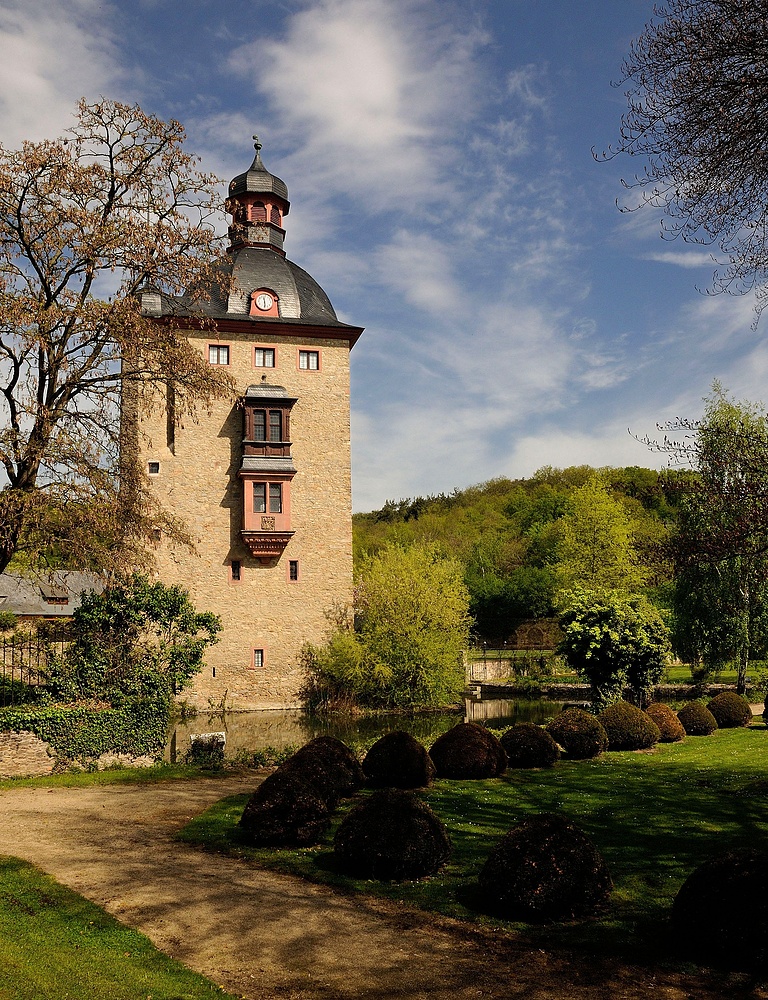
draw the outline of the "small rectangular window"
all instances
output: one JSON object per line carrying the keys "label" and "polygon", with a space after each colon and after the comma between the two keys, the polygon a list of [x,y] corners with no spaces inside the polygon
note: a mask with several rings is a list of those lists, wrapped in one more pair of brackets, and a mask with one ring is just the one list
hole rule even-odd
{"label": "small rectangular window", "polygon": [[319,351],[299,350],[299,368],[303,370],[319,370]]}
{"label": "small rectangular window", "polygon": [[298,581],[299,575],[299,565],[298,560],[289,560],[289,581],[294,582]]}
{"label": "small rectangular window", "polygon": [[275,368],[275,350],[268,348],[255,348],[254,361],[254,367],[260,367]]}
{"label": "small rectangular window", "polygon": [[241,560],[232,560],[231,565],[231,579],[236,582],[241,580]]}
{"label": "small rectangular window", "polygon": [[253,511],[256,513],[266,513],[266,483],[254,483],[253,488]]}
{"label": "small rectangular window", "polygon": [[266,441],[266,411],[262,410],[255,410],[253,414],[253,423],[254,441]]}
{"label": "small rectangular window", "polygon": [[213,365],[229,365],[229,345],[209,345],[209,363]]}
{"label": "small rectangular window", "polygon": [[258,669],[263,668],[264,664],[264,650],[261,648],[254,648],[253,653],[253,665],[254,669]]}
{"label": "small rectangular window", "polygon": [[280,442],[282,439],[282,413],[278,410],[270,410],[269,417],[269,438],[270,442]]}
{"label": "small rectangular window", "polygon": [[158,475],[160,472],[160,461],[148,461],[148,475]]}
{"label": "small rectangular window", "polygon": [[280,483],[269,485],[269,513],[282,513],[282,484]]}

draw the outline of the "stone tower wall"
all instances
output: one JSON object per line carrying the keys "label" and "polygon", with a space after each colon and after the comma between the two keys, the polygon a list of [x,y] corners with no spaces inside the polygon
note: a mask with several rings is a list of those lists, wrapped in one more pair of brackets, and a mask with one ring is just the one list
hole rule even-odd
{"label": "stone tower wall", "polygon": [[[189,333],[190,341],[206,355],[209,343],[230,344],[230,368],[239,396],[265,376],[268,384],[280,385],[298,399],[291,413],[291,455],[297,471],[291,485],[291,529],[295,532],[278,561],[264,564],[252,557],[241,540],[242,484],[238,475],[242,454],[243,410],[231,401],[216,401],[210,410],[177,420],[171,445],[164,406],[141,418],[140,445],[146,471],[149,462],[160,462],[160,472],[149,479],[163,506],[184,521],[195,545],[194,552],[163,538],[155,543],[159,577],[166,583],[178,583],[188,589],[197,608],[221,615],[223,627],[219,643],[207,652],[205,668],[181,698],[198,709],[223,706],[234,710],[295,706],[302,678],[298,660],[303,643],[323,641],[328,625],[325,613],[335,601],[351,601],[352,579],[351,496],[349,405],[349,343],[344,339],[276,335],[253,323],[251,329],[234,334]],[[253,367],[254,345],[276,348],[275,368]],[[320,352],[320,371],[298,369],[298,348]],[[241,561],[241,581],[231,580],[231,560]],[[264,650],[264,666],[254,669],[253,649]],[[289,580],[289,561],[298,560],[298,581]]]}

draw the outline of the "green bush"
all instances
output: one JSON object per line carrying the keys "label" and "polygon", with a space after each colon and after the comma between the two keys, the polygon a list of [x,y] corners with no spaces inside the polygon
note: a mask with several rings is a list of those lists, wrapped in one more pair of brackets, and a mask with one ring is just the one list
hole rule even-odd
{"label": "green bush", "polygon": [[391,544],[362,559],[357,575],[355,609],[334,608],[329,614],[332,628],[326,643],[318,647],[307,643],[302,652],[302,665],[306,679],[300,695],[306,707],[316,711],[360,705],[377,708],[407,708],[420,705],[444,705],[456,702],[464,687],[462,655],[469,642],[469,595],[463,582],[461,563],[445,555],[433,544],[419,543],[407,547]]}
{"label": "green bush", "polygon": [[644,710],[658,728],[660,732],[660,742],[664,743],[681,741],[686,737],[685,729],[675,713],[668,705],[661,703],[653,703]]}
{"label": "green bush", "polygon": [[217,770],[223,768],[225,761],[225,743],[219,735],[210,735],[194,739],[186,753],[184,759],[186,764],[212,770]]}
{"label": "green bush", "polygon": [[757,847],[727,852],[707,861],[692,872],[680,888],[672,907],[672,925],[675,936],[686,952],[706,963],[723,962],[730,966],[765,973],[765,967],[768,936],[768,853]]}
{"label": "green bush", "polygon": [[487,729],[474,723],[460,723],[439,737],[432,745],[429,752],[436,769],[438,778],[448,778],[460,780],[475,780],[497,777],[504,773],[508,764],[506,754],[499,740]]}
{"label": "green bush", "polygon": [[19,622],[18,616],[13,611],[0,611],[0,632],[9,631],[16,628]]}
{"label": "green bush", "polygon": [[735,728],[748,726],[752,720],[752,711],[748,700],[743,696],[731,691],[725,691],[717,695],[708,703],[707,707],[714,717],[719,728]]}
{"label": "green bush", "polygon": [[368,751],[362,763],[369,787],[393,787],[407,789],[425,787],[430,785],[435,775],[435,766],[425,747],[410,734],[402,731],[395,731],[386,734],[374,743]]}
{"label": "green bush", "polygon": [[542,814],[527,819],[510,830],[492,850],[479,876],[480,897],[483,906],[508,918],[535,921],[565,920],[576,917],[593,916],[606,904],[613,885],[606,863],[590,839],[563,815]]}
{"label": "green bush", "polygon": [[358,805],[344,818],[334,837],[334,857],[342,871],[358,877],[381,880],[411,880],[435,873],[450,858],[451,842],[444,824],[431,808],[412,791],[389,788],[376,792]]}
{"label": "green bush", "polygon": [[678,713],[678,718],[685,731],[686,735],[697,736],[707,736],[712,734],[718,727],[717,721],[713,715],[703,703],[696,701],[686,703]]}
{"label": "green bush", "polygon": [[555,741],[571,759],[592,759],[607,749],[608,739],[604,728],[596,717],[578,708],[569,708],[559,714],[546,728]]}
{"label": "green bush", "polygon": [[507,754],[509,768],[533,768],[552,767],[560,758],[560,751],[551,734],[541,727],[531,723],[520,723],[505,731],[501,737],[501,744]]}
{"label": "green bush", "polygon": [[610,706],[600,713],[598,718],[608,737],[608,749],[612,751],[649,749],[659,741],[661,732],[649,716],[638,708],[624,701],[622,701]]}

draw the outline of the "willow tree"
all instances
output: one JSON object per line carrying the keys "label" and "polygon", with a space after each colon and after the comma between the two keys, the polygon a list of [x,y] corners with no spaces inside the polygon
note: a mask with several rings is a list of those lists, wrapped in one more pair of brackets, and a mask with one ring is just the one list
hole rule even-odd
{"label": "willow tree", "polygon": [[605,156],[624,153],[639,159],[641,168],[627,186],[640,194],[640,202],[662,208],[666,216],[661,235],[712,246],[722,254],[714,276],[713,291],[756,291],[758,315],[768,300],[768,20],[767,0],[667,0],[654,6],[655,15],[632,45],[622,67],[627,107],[621,123],[620,140]]}
{"label": "willow tree", "polygon": [[217,179],[199,170],[197,159],[184,150],[185,131],[177,121],[164,122],[135,107],[100,99],[96,104],[79,103],[75,123],[61,139],[25,143],[17,150],[0,149],[0,460],[7,480],[0,492],[0,572],[19,551],[32,560],[64,553],[72,564],[116,567],[140,563],[147,531],[159,522],[179,535],[182,529],[153,508],[124,425],[121,432],[121,401],[129,396],[134,405],[148,404],[160,385],[172,384],[178,412],[231,390],[172,323],[159,324],[142,315],[139,291],[148,287],[172,299],[184,296],[187,308],[201,308],[218,272],[219,244],[212,222],[218,207]]}

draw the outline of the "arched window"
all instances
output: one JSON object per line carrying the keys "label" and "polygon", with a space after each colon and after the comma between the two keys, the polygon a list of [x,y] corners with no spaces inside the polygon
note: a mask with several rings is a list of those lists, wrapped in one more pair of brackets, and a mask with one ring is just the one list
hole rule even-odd
{"label": "arched window", "polygon": [[270,222],[278,227],[281,226],[281,219],[280,210],[276,206],[272,206],[270,212]]}
{"label": "arched window", "polygon": [[254,202],[250,207],[250,221],[258,223],[261,222],[266,222],[267,218],[266,213],[266,208],[263,202]]}

